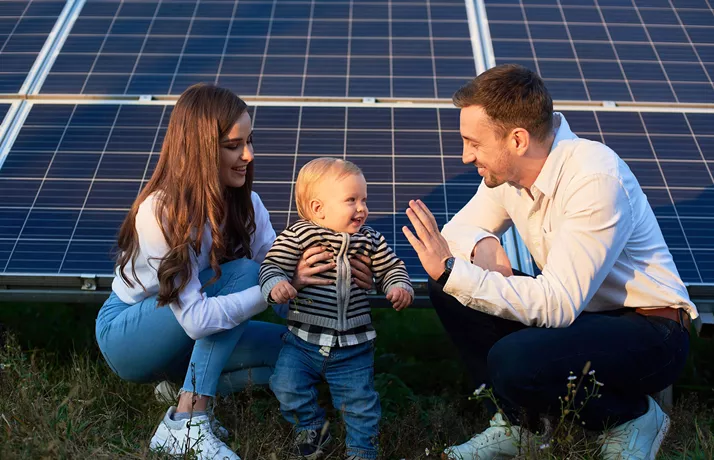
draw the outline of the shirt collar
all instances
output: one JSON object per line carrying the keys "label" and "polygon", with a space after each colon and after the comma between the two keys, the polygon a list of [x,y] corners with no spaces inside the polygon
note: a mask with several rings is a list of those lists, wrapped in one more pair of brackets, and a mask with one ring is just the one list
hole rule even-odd
{"label": "shirt collar", "polygon": [[577,135],[572,132],[563,114],[558,112],[554,112],[553,116],[560,119],[560,125],[556,133],[551,149],[542,169],[533,185],[536,188],[545,195],[552,198],[553,192],[565,162],[566,157],[562,153],[563,149],[559,148],[562,141],[577,139]]}

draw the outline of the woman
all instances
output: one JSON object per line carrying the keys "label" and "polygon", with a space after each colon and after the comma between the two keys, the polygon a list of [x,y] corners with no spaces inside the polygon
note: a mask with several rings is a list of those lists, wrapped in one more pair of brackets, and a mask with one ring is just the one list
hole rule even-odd
{"label": "woman", "polygon": [[[99,312],[96,324],[97,342],[108,364],[123,379],[139,382],[184,378],[177,407],[170,407],[150,441],[151,449],[182,455],[188,446],[199,453],[199,458],[240,458],[214,434],[225,430],[207,416],[208,401],[218,393],[228,393],[242,389],[249,381],[266,386],[282,344],[283,326],[249,320],[267,307],[258,287],[258,267],[276,237],[267,210],[256,193],[252,192],[253,170],[252,123],[245,103],[231,92],[214,86],[199,84],[188,88],[179,98],[172,112],[159,160],[152,178],[135,201],[120,230],[118,241],[119,253],[112,293]],[[330,253],[313,248],[305,252],[293,283],[297,287],[325,282],[311,275],[332,268],[332,263],[311,267],[312,263],[330,258]],[[372,278],[368,268],[357,262],[355,275],[363,285]]]}

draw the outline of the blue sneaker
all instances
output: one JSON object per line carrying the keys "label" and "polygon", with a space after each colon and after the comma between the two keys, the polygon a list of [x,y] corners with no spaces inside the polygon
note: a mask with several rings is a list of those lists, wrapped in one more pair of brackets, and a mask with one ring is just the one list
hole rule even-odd
{"label": "blue sneaker", "polygon": [[602,444],[601,453],[604,460],[654,460],[666,435],[670,425],[670,420],[653,398],[647,396],[648,402],[648,410],[644,415],[616,427],[602,434],[598,439]]}

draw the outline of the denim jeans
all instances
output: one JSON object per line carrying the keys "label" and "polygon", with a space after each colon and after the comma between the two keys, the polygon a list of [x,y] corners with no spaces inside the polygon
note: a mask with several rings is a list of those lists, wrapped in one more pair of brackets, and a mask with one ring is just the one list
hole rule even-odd
{"label": "denim jeans", "polygon": [[[287,328],[276,324],[254,321],[247,321],[232,329],[220,332],[195,341],[187,335],[168,306],[158,308],[155,295],[133,305],[122,302],[113,292],[100,310],[96,322],[96,336],[99,347],[106,361],[116,374],[125,380],[144,383],[166,379],[174,381],[183,380],[182,390],[209,396],[232,393],[242,389],[249,383],[266,386],[282,346],[280,336]],[[204,290],[208,296],[218,296],[241,291],[257,284],[258,264],[248,259],[238,259],[222,265],[222,277]],[[214,271],[209,268],[199,274],[200,281],[204,283],[213,277]]]}
{"label": "denim jeans", "polygon": [[345,421],[347,436],[346,442],[347,456],[354,455],[368,459],[377,458],[378,436],[378,427],[381,414],[381,408],[378,394],[374,388],[374,341],[352,346],[331,348],[328,356],[323,356],[320,352],[321,347],[302,340],[291,332],[283,334],[284,345],[277,362],[274,374],[270,379],[270,386],[280,403],[280,410],[286,420],[296,425],[296,432],[310,429],[320,431],[325,422],[325,411],[318,405],[316,384],[325,379],[329,385],[334,407],[340,410]]}
{"label": "denim jeans", "polygon": [[[661,391],[674,382],[683,369],[689,348],[689,332],[679,323],[665,318],[641,315],[628,307],[601,313],[583,312],[569,327],[561,328],[528,327],[521,323],[497,317],[466,307],[442,290],[440,286],[430,279],[429,286],[430,298],[446,331],[458,349],[475,386],[484,384],[493,389],[500,405],[508,417],[526,424],[537,419],[538,414],[561,415],[560,397],[566,397],[569,372],[578,377],[589,360],[596,379],[605,385],[598,389],[602,397],[588,400],[581,412],[578,422],[585,422],[586,429],[599,430],[637,418],[647,411],[646,395]],[[574,407],[579,407],[585,392],[580,388]],[[587,376],[582,384],[592,386]],[[495,413],[495,406],[487,403],[491,411]]]}

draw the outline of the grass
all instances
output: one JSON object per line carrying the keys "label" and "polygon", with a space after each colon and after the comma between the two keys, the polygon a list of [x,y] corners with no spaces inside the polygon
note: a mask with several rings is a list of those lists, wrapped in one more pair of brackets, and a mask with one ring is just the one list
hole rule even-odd
{"label": "grass", "polygon": [[[127,383],[117,378],[100,358],[92,334],[97,307],[84,305],[4,305],[0,306],[0,320],[10,332],[7,342],[0,352],[0,454],[3,459],[70,458],[163,458],[148,451],[148,440],[167,407],[153,398],[153,385]],[[380,442],[381,458],[427,459],[437,456],[445,446],[461,442],[487,426],[487,418],[479,403],[468,399],[474,390],[468,382],[455,351],[445,336],[433,310],[414,310],[398,313],[385,310],[375,311],[375,323],[379,333],[376,364],[376,386],[380,393],[383,410]],[[695,339],[689,365],[676,389],[676,403],[672,412],[673,426],[660,457],[666,459],[714,459],[713,413],[711,406],[712,347],[709,339]],[[229,444],[245,459],[284,459],[291,442],[290,426],[281,418],[277,402],[267,389],[255,387],[222,399],[216,410],[218,418],[232,434]],[[531,451],[531,458],[596,458],[594,435],[578,429],[564,442],[549,449]],[[321,404],[327,409],[335,442],[327,458],[341,458],[344,453],[344,427],[337,413],[331,408],[327,387],[320,388]],[[264,319],[275,319],[266,312]]]}

